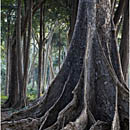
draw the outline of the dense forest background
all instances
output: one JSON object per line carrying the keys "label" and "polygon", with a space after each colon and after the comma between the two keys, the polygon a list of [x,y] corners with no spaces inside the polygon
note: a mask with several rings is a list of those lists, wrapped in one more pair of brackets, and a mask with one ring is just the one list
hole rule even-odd
{"label": "dense forest background", "polygon": [[[22,66],[24,66],[24,58],[28,55],[27,75],[28,79],[27,84],[27,97],[32,100],[38,97],[38,92],[39,73],[42,73],[41,76],[42,83],[44,79],[44,84],[40,86],[42,90],[40,91],[46,90],[51,82],[55,77],[59,71],[66,56],[68,47],[69,46],[68,35],[70,24],[70,19],[72,11],[71,6],[71,1],[65,5],[61,2],[53,1],[46,1],[46,2],[42,8],[44,8],[44,12],[40,12],[40,6],[35,13],[32,18],[32,32],[30,38],[30,42],[26,41],[29,47],[29,49],[25,49],[25,43],[25,39],[27,39],[27,36],[22,37],[20,45],[21,53],[21,57],[17,57],[22,60],[20,61],[22,62]],[[2,2],[1,19],[2,31],[1,38],[2,36],[1,43],[1,59],[2,65],[1,69],[2,87],[1,85],[2,91],[2,99],[7,99],[9,86],[9,74],[11,69],[9,68],[11,67],[10,60],[11,53],[10,51],[12,42],[12,38],[16,24],[17,14],[17,2],[15,1],[3,0]],[[25,17],[26,13],[24,8],[28,8],[29,3],[26,1],[22,1],[21,10],[22,16],[20,17]],[[33,1],[37,6],[38,2],[37,1]],[[17,67],[17,62],[15,65],[16,69]],[[40,35],[43,35],[42,40]],[[40,57],[43,60],[39,61]],[[16,57],[12,57],[15,59],[16,61]],[[24,35],[28,35],[27,33]],[[46,75],[45,77],[42,75]],[[42,71],[45,70],[45,72]],[[38,72],[41,71],[43,72]]]}
{"label": "dense forest background", "polygon": [[[129,111],[128,109],[129,101],[128,103],[130,80],[129,49],[129,1],[127,0],[74,0],[1,0],[1,43],[0,47],[1,51],[1,86],[2,122],[2,130],[10,129],[35,130],[96,130],[128,130],[129,121],[128,116]],[[12,122],[15,121],[14,125]]]}

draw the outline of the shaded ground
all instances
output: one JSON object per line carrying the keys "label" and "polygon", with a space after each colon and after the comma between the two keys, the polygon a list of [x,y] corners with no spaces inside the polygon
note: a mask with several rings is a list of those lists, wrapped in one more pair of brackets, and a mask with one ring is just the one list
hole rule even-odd
{"label": "shaded ground", "polygon": [[10,111],[5,111],[1,112],[1,121],[5,120],[7,118],[11,115],[12,112]]}

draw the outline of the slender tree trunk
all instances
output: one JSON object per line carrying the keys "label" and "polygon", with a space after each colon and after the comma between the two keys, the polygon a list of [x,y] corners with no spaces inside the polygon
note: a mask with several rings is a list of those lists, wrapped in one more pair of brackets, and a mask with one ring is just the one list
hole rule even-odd
{"label": "slender tree trunk", "polygon": [[[27,35],[26,31],[27,33],[26,29],[27,30],[26,28],[23,36],[23,71],[25,67],[25,60],[26,54],[26,50],[27,46],[26,48],[27,44]],[[24,13],[26,16],[27,12],[27,2],[28,1],[24,0]]]}
{"label": "slender tree trunk", "polygon": [[16,43],[12,45],[12,44],[11,42],[10,55],[10,71],[9,78],[10,76],[9,81],[9,88],[8,90],[9,96],[6,102],[5,102],[3,107],[7,108],[10,107],[14,107],[14,104],[16,104],[18,99],[16,98],[19,96],[18,89],[18,84],[17,80],[18,81],[17,77],[16,73],[17,75],[17,67],[16,69],[17,63],[17,59],[16,61],[17,57]]}
{"label": "slender tree trunk", "polygon": [[46,56],[42,56],[44,57],[44,70],[43,77],[44,75],[43,80],[43,87],[42,89],[43,93],[45,88],[47,84],[46,78],[47,80],[47,74],[48,60],[49,50],[52,40],[52,39],[54,32],[55,26],[54,29],[52,29],[48,37],[48,43],[47,41],[45,52],[42,54]]}
{"label": "slender tree trunk", "polygon": [[60,29],[59,31],[59,44],[58,42],[59,50],[59,54],[58,58],[60,60],[58,61],[59,71],[60,71],[61,59],[61,42],[60,33]]}
{"label": "slender tree trunk", "polygon": [[17,62],[18,66],[17,65],[18,69],[18,75],[17,73],[18,77],[19,91],[19,99],[18,103],[21,107],[21,105],[24,106],[25,106],[25,103],[22,101],[24,100],[22,100],[24,95],[23,94],[24,89],[23,88],[23,72],[22,68],[23,69],[22,62],[21,58],[22,59],[21,45],[22,47],[21,36],[21,0],[18,0],[18,5],[17,18],[17,22],[16,29],[17,27],[16,34],[17,34],[16,37],[17,51],[17,58],[18,56],[17,60],[18,64]]}
{"label": "slender tree trunk", "polygon": [[[35,53],[35,49],[34,49],[33,59],[32,59],[32,62],[30,66],[32,66],[30,67],[30,71],[29,71],[29,77],[31,77],[31,75],[33,75],[33,72],[35,67],[35,60],[36,60],[37,54],[38,52]],[[35,48],[35,47],[34,47]]]}
{"label": "slender tree trunk", "polygon": [[49,62],[50,66],[50,83],[54,78],[55,76],[54,71],[53,64],[51,56],[49,56],[49,58],[50,64]]}
{"label": "slender tree trunk", "polygon": [[25,64],[24,71],[24,79],[23,80],[24,82],[23,89],[24,87],[23,92],[23,96],[24,94],[23,98],[24,96],[23,100],[26,104],[26,92],[28,81],[28,73],[29,59],[29,54],[30,48],[31,36],[32,32],[31,34],[32,30],[32,3],[33,5],[32,0],[30,0],[29,3],[29,14],[28,29],[28,36],[26,50]]}
{"label": "slender tree trunk", "polygon": [[32,74],[32,88],[36,87],[35,86],[35,71],[34,73],[35,67],[35,60],[37,55],[36,48],[34,45],[33,56],[33,60],[31,66],[31,68],[29,73],[30,77]]}
{"label": "slender tree trunk", "polygon": [[39,58],[38,71],[38,98],[41,96],[42,92],[42,70],[43,56],[43,23],[44,25],[43,20],[43,5],[41,5],[40,12],[40,36],[39,49]]}
{"label": "slender tree trunk", "polygon": [[[9,81],[9,85],[8,94],[9,94],[8,98],[4,104],[3,107],[6,108],[10,107],[14,107],[14,103],[15,105],[18,99],[17,98],[19,94],[18,91],[18,85],[17,70],[17,57],[16,42],[16,38],[15,40],[16,36],[16,30],[15,31],[14,29],[13,35],[11,40],[12,42],[10,44],[10,60],[9,58],[10,62],[10,71],[9,78],[10,76]],[[15,25],[15,29],[16,29],[16,24]]]}
{"label": "slender tree trunk", "polygon": [[7,50],[6,61],[6,84],[5,91],[5,95],[8,96],[9,80],[10,76],[10,19],[9,21],[10,14],[8,15],[7,16],[8,29],[7,40],[7,47],[6,45]]}
{"label": "slender tree trunk", "polygon": [[27,33],[25,31],[23,38],[23,68],[25,68],[25,61],[26,57],[25,59],[26,55],[26,51],[27,39]]}
{"label": "slender tree trunk", "polygon": [[49,87],[51,83],[54,78],[54,72],[52,58],[52,53],[51,55],[52,51],[52,46],[49,47],[49,52],[48,57],[49,61],[48,65],[49,64],[48,66],[49,70],[49,76],[48,74],[49,79],[48,83]]}

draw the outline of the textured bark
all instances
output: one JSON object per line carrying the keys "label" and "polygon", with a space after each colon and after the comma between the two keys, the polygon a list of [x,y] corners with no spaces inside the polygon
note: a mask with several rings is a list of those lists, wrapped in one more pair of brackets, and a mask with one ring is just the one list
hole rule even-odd
{"label": "textured bark", "polygon": [[98,2],[97,3],[97,28],[101,42],[103,47],[108,60],[109,60],[110,63],[116,74],[121,82],[124,82],[124,77],[122,71],[121,65],[120,58],[118,50],[118,46],[116,36],[116,30],[115,26],[113,22],[113,17],[111,15],[111,6],[109,1],[100,1]]}
{"label": "textured bark", "polygon": [[94,125],[93,124],[89,130],[110,130],[110,127],[108,123],[101,121],[98,120]]}
{"label": "textured bark", "polygon": [[72,1],[71,6],[71,10],[70,23],[70,27],[68,35],[68,39],[69,45],[72,38],[73,33],[76,21],[77,14],[78,4],[79,0],[74,0],[76,1]]}
{"label": "textured bark", "polygon": [[111,57],[112,64],[116,74],[120,81],[124,84],[125,84],[124,80],[124,76],[122,70],[120,58],[118,49],[118,45],[116,37],[116,32],[113,21],[112,20],[112,24],[111,31],[112,29],[111,38],[112,38],[111,41],[110,47],[111,46],[110,48],[112,49],[110,49]]}
{"label": "textured bark", "polygon": [[126,4],[127,3],[125,8],[124,15],[123,28],[122,32],[122,36],[120,46],[120,52],[121,62],[123,73],[125,80],[126,81],[128,81],[128,72],[129,58],[129,27],[128,29],[129,25],[129,10],[128,12],[129,8],[129,4],[128,0],[127,0]]}

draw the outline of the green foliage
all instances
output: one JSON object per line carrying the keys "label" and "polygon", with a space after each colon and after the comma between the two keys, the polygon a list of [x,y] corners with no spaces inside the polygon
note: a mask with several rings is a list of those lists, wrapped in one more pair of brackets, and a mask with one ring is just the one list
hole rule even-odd
{"label": "green foliage", "polygon": [[36,87],[32,88],[32,81],[27,87],[27,96],[30,100],[34,100],[37,96],[37,88]]}
{"label": "green foliage", "polygon": [[[59,46],[59,35],[60,33],[61,60],[61,64],[63,61],[65,56],[64,55],[64,48],[66,48],[67,44],[67,35],[69,27],[70,21],[70,8],[67,4],[67,2],[61,1],[55,0],[57,1],[51,0],[46,0],[45,9],[45,13],[44,11],[45,16],[44,21],[45,19],[45,34],[47,35],[50,31],[54,25],[56,21],[58,21],[58,25],[56,31],[54,32],[54,36],[51,44],[52,46],[51,59],[52,57],[53,66],[55,70],[55,74],[57,73],[56,69],[58,66]],[[16,21],[17,7],[17,1],[15,0],[2,0],[1,3],[2,3],[1,12],[1,43],[0,48],[2,53],[1,54],[1,63],[2,61],[1,70],[1,77],[2,81],[1,85],[2,95],[4,95],[5,88],[6,84],[6,65],[7,45],[7,38],[9,35],[10,39],[12,38],[14,30],[15,23]],[[27,96],[29,99],[30,100],[34,100],[37,96],[37,91],[38,71],[38,55],[37,55],[34,61],[34,66],[32,75],[29,80],[29,83],[27,87]],[[33,16],[32,19],[32,27],[35,37],[37,37],[37,38],[39,42],[40,32],[40,7]],[[32,59],[33,60],[36,53],[38,53],[38,43],[35,41],[37,40],[32,39],[31,44],[32,42],[30,49],[30,56],[31,60],[30,63],[32,63]],[[25,15],[24,10],[24,0],[22,0],[22,16],[24,16]],[[8,25],[10,21],[10,32],[8,32]],[[34,88],[32,88],[33,84],[32,77],[34,77]],[[49,78],[49,70],[48,68],[47,79],[48,80]],[[39,1],[35,0],[34,0],[34,4],[35,4]],[[34,46],[35,48],[35,55],[34,52]],[[2,100],[4,100],[5,97],[1,97],[3,98]],[[9,41],[12,42],[11,40]]]}
{"label": "green foliage", "polygon": [[9,98],[7,96],[1,95],[0,99],[1,97],[1,104],[2,104]]}
{"label": "green foliage", "polygon": [[1,100],[5,100],[9,97],[8,96],[1,95]]}
{"label": "green foliage", "polygon": [[6,54],[5,56],[6,50],[5,49],[5,45],[1,43],[0,47],[1,51],[1,63],[2,61],[1,68],[1,92],[3,93],[6,81],[5,82],[6,78],[6,59],[5,61],[6,57]]}

